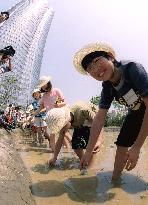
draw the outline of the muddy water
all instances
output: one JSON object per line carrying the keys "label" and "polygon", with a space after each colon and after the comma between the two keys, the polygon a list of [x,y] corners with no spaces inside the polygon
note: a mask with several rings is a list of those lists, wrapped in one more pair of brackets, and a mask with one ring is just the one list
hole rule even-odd
{"label": "muddy water", "polygon": [[103,146],[101,152],[99,153],[93,170],[88,171],[88,175],[82,177],[78,168],[78,162],[77,158],[72,151],[68,153],[63,149],[59,157],[58,161],[57,166],[53,168],[49,168],[47,164],[47,160],[51,157],[51,154],[47,148],[37,148],[27,144],[25,146],[23,142],[31,141],[29,137],[23,138],[18,140],[18,149],[19,149],[24,162],[31,176],[32,180],[32,184],[31,189],[37,205],[58,205],[62,204],[67,205],[95,204],[116,205],[124,205],[128,204],[133,205],[148,205],[148,144],[148,140],[145,144],[142,150],[139,162],[137,167],[132,171],[128,172],[124,171],[123,175],[119,181],[113,184],[111,181],[111,178],[115,153],[115,147],[114,143],[117,133],[108,132]]}

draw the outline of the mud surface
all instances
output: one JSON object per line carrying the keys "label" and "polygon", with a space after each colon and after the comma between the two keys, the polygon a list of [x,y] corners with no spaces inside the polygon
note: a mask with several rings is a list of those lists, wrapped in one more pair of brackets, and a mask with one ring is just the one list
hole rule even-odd
{"label": "mud surface", "polygon": [[29,175],[19,154],[16,150],[13,141],[15,138],[16,133],[11,133],[11,135],[9,134],[5,131],[1,129],[0,130],[0,205],[35,205],[35,202],[31,195],[31,192],[29,188],[31,184],[30,183],[30,179]]}
{"label": "mud surface", "polygon": [[[137,166],[134,170],[129,172],[125,171],[124,172],[120,180],[115,183],[111,183],[111,178],[113,167],[115,152],[116,148],[114,142],[117,136],[117,132],[107,131],[104,144],[100,153],[98,153],[97,159],[94,165],[93,170],[89,170],[87,176],[81,176],[78,168],[79,162],[77,158],[72,151],[68,152],[63,148],[59,156],[56,166],[52,168],[49,168],[47,162],[51,155],[50,151],[46,146],[42,147],[35,147],[32,143],[33,139],[26,133],[25,134],[19,130],[15,131],[11,136],[0,130],[0,205],[35,205],[34,198],[37,205],[57,205],[61,204],[68,205],[87,204],[123,205],[127,204],[134,205],[148,205],[148,161],[147,163],[148,155],[148,142],[147,140],[141,151],[140,158]],[[31,184],[30,181],[30,176],[31,178]],[[20,157],[18,153],[22,156]]]}
{"label": "mud surface", "polygon": [[134,170],[129,172],[125,171],[124,172],[120,180],[113,184],[111,181],[115,152],[116,148],[114,142],[117,136],[117,132],[107,132],[106,135],[104,145],[100,153],[99,153],[93,170],[88,171],[88,175],[82,177],[78,168],[79,163],[76,157],[72,151],[67,153],[65,149],[63,149],[58,158],[57,166],[53,168],[49,168],[47,162],[51,154],[47,148],[40,148],[32,146],[30,136],[18,136],[17,143],[17,147],[20,153],[30,175],[32,180],[31,190],[34,197],[37,205],[58,205],[63,204],[65,205],[90,204],[97,205],[95,204],[116,205],[124,205],[128,204],[133,205],[148,205],[148,139],[141,151],[140,158],[137,166]]}

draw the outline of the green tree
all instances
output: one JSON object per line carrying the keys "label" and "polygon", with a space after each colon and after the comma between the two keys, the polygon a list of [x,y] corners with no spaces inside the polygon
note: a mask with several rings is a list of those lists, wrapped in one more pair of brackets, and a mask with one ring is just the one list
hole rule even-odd
{"label": "green tree", "polygon": [[[124,120],[126,115],[125,106],[118,103],[117,101],[113,100],[112,104],[114,108],[113,110],[108,112],[106,117],[105,126],[121,126]],[[92,97],[90,101],[92,101],[90,102],[96,105],[98,105],[101,97],[99,96],[94,96],[96,97]]]}
{"label": "green tree", "polygon": [[124,109],[126,107],[123,105],[119,104],[119,102],[115,100],[114,99],[112,103],[115,109],[120,110]]}
{"label": "green tree", "polygon": [[18,82],[17,78],[15,74],[11,72],[12,73],[7,73],[0,77],[0,106],[4,108],[8,104],[16,102],[17,98],[17,95],[20,90],[21,92],[21,89],[18,83]]}
{"label": "green tree", "polygon": [[99,105],[99,102],[101,97],[99,96],[94,96],[96,97],[92,97],[90,101],[92,103],[96,105]]}

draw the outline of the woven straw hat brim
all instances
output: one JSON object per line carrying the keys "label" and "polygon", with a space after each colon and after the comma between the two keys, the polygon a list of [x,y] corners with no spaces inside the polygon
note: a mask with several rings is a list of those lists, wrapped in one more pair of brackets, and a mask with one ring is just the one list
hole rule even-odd
{"label": "woven straw hat brim", "polygon": [[109,53],[111,53],[114,58],[115,58],[115,53],[113,49],[109,44],[105,43],[104,43],[98,42],[100,43],[92,43],[87,45],[81,49],[77,52],[76,53],[74,56],[73,63],[75,67],[78,72],[84,75],[88,75],[88,74],[84,69],[81,64],[83,59],[84,59],[84,57],[93,52],[98,51],[103,51]]}
{"label": "woven straw hat brim", "polygon": [[70,108],[70,110],[73,114],[77,109],[86,110],[90,110],[96,112],[98,111],[98,107],[90,102],[80,101],[75,102]]}

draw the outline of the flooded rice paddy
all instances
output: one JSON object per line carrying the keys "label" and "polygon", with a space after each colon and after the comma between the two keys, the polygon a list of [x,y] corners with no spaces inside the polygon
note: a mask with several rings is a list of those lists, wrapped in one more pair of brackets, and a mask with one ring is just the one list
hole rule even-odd
{"label": "flooded rice paddy", "polygon": [[124,205],[128,204],[133,205],[148,205],[148,139],[147,141],[142,149],[137,167],[133,171],[127,172],[125,170],[120,180],[115,183],[111,183],[111,178],[113,167],[116,146],[113,144],[117,136],[117,132],[105,132],[105,141],[101,151],[97,155],[97,159],[92,170],[88,170],[88,174],[83,177],[80,173],[79,166],[79,162],[72,150],[68,152],[63,148],[59,156],[57,163],[55,167],[49,167],[47,163],[52,154],[48,148],[35,147],[31,144],[31,140],[29,136],[23,136],[19,135],[17,142],[17,149],[18,149],[30,175],[32,180],[31,191],[35,199],[37,205],[58,205],[62,204],[67,205],[78,205],[85,204],[94,205],[98,204],[113,205]]}

